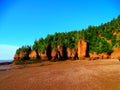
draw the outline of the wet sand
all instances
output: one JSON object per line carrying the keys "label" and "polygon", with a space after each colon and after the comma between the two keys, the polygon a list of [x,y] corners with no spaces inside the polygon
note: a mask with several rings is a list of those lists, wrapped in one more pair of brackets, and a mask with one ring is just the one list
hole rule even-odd
{"label": "wet sand", "polygon": [[113,59],[111,60],[90,60],[92,61],[86,60],[81,60],[71,61],[69,60],[61,62],[46,62],[37,64],[33,64],[24,66],[25,65],[20,66],[12,65],[13,68],[6,70],[0,71],[0,90],[120,90],[120,61]]}
{"label": "wet sand", "polygon": [[2,71],[3,70],[7,70],[12,69],[12,66],[10,65],[0,65],[0,70]]}

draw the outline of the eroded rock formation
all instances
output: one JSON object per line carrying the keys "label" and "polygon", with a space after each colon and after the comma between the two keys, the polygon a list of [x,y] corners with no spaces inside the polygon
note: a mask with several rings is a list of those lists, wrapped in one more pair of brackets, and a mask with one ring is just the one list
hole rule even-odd
{"label": "eroded rock formation", "polygon": [[72,54],[71,55],[72,59],[76,59],[77,57],[77,49],[72,49]]}
{"label": "eroded rock formation", "polygon": [[94,60],[99,58],[99,57],[95,51],[94,53],[90,53],[89,55],[91,60]]}
{"label": "eroded rock formation", "polygon": [[15,54],[14,56],[14,60],[25,60],[29,59],[29,53],[25,52],[20,52],[19,54]]}
{"label": "eroded rock formation", "polygon": [[69,60],[72,56],[72,49],[71,48],[67,48],[67,57]]}
{"label": "eroded rock formation", "polygon": [[78,43],[78,58],[80,59],[85,57],[87,52],[87,43],[85,41],[81,40],[79,40]]}
{"label": "eroded rock formation", "polygon": [[19,60],[19,54],[15,54],[14,56],[14,60]]}
{"label": "eroded rock formation", "polygon": [[25,52],[21,52],[19,55],[19,57],[21,60],[25,60],[29,58],[29,53]]}
{"label": "eroded rock formation", "polygon": [[91,60],[100,59],[108,59],[109,57],[110,56],[106,53],[102,53],[98,54],[95,52],[94,53],[90,53],[89,55]]}
{"label": "eroded rock formation", "polygon": [[99,58],[102,59],[108,59],[109,57],[110,56],[106,53],[105,53],[98,54]]}
{"label": "eroded rock formation", "polygon": [[58,45],[57,47],[58,53],[58,59],[62,59],[63,57],[63,50],[62,46]]}
{"label": "eroded rock formation", "polygon": [[29,53],[29,58],[32,59],[37,59],[37,55],[36,51],[31,51],[30,55]]}
{"label": "eroded rock formation", "polygon": [[40,52],[38,53],[40,58],[42,59],[40,60],[48,60],[47,53],[46,49],[44,53]]}
{"label": "eroded rock formation", "polygon": [[53,60],[57,59],[57,55],[56,48],[54,48],[51,53],[52,60]]}
{"label": "eroded rock formation", "polygon": [[120,48],[116,47],[114,47],[113,50],[114,50],[112,54],[111,52],[110,58],[115,59],[119,59],[120,57]]}

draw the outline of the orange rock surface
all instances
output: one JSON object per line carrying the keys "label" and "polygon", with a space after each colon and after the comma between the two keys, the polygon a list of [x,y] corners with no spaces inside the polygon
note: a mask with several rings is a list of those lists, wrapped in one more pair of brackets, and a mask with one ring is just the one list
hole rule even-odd
{"label": "orange rock surface", "polygon": [[36,51],[32,51],[29,55],[29,58],[32,59],[37,59],[37,55]]}
{"label": "orange rock surface", "polygon": [[112,52],[110,58],[114,59],[119,58],[120,58],[120,48],[114,47],[113,50],[114,50],[113,53]]}
{"label": "orange rock surface", "polygon": [[79,40],[78,43],[78,57],[79,59],[85,57],[86,56],[87,44],[85,41],[81,40]]}
{"label": "orange rock surface", "polygon": [[48,60],[47,54],[46,49],[44,53],[40,52],[39,51],[39,55],[41,59],[42,60]]}
{"label": "orange rock surface", "polygon": [[57,57],[56,48],[54,48],[51,53],[52,60],[55,60]]}

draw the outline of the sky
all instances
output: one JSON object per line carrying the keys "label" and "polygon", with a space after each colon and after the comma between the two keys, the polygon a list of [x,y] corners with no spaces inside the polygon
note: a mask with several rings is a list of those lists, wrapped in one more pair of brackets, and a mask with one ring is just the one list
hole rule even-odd
{"label": "sky", "polygon": [[110,21],[114,18],[117,18],[118,15],[120,15],[120,1],[118,0],[0,0],[0,60],[13,59],[16,49],[24,45],[33,45],[34,41],[40,38],[41,37],[45,38],[48,34],[53,34],[56,32],[68,32],[74,30],[80,30],[84,28],[84,29],[91,25],[97,26],[103,23]]}

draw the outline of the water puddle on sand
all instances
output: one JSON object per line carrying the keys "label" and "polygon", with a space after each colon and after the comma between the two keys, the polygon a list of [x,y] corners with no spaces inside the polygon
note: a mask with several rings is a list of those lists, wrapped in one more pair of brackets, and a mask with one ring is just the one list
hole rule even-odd
{"label": "water puddle on sand", "polygon": [[12,66],[8,65],[0,65],[0,70],[7,70],[12,69]]}

